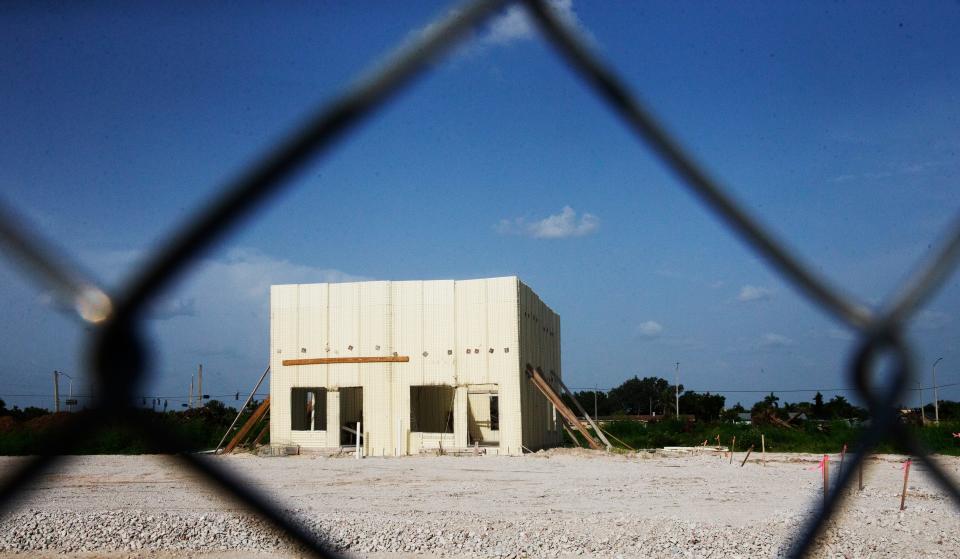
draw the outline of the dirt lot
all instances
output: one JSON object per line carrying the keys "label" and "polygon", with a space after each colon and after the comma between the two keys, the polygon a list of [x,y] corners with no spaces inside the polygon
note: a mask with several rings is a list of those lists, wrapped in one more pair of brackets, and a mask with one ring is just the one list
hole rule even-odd
{"label": "dirt lot", "polygon": [[[822,480],[816,468],[818,457],[807,455],[768,455],[766,467],[753,457],[744,468],[718,455],[674,454],[607,455],[581,450],[556,450],[519,457],[326,458],[317,456],[258,458],[248,455],[210,458],[238,473],[312,529],[321,529],[348,554],[375,557],[496,556],[711,557],[777,556],[783,552],[798,527],[822,499]],[[0,556],[44,552],[50,557],[125,556],[288,556],[296,554],[277,534],[168,458],[151,456],[91,456],[72,459],[25,494],[0,527]],[[960,555],[960,516],[920,464],[912,466],[906,512],[899,511],[903,456],[877,456],[865,470],[865,489],[847,499],[844,512],[825,535],[818,555],[834,557],[955,557]],[[943,463],[956,477],[960,459],[942,458]],[[2,458],[0,467],[5,473],[18,459]]]}

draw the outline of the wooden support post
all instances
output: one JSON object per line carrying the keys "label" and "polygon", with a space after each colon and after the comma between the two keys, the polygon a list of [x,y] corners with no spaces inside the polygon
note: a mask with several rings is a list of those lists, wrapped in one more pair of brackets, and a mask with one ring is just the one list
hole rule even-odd
{"label": "wooden support post", "polygon": [[730,451],[730,456],[729,463],[732,464],[733,455],[735,450],[736,435],[735,437],[735,434],[732,438],[732,441]]}
{"label": "wooden support post", "polygon": [[604,430],[601,428],[602,431],[611,438],[618,442],[622,445],[627,449],[632,451],[636,451],[636,449],[635,449],[623,441],[612,434],[608,431]]}
{"label": "wooden support post", "polygon": [[262,418],[269,408],[270,397],[268,395],[241,428],[238,432],[230,441],[224,449],[224,454],[230,454],[235,448],[249,433],[252,428]]}
{"label": "wooden support post", "polygon": [[904,471],[903,487],[901,496],[900,511],[903,511],[905,508],[905,498],[907,494],[909,473],[912,460],[908,458],[903,467]]}
{"label": "wooden support post", "polygon": [[576,437],[574,433],[570,431],[570,430],[566,425],[562,425],[563,429],[576,445],[578,448],[582,448],[582,446],[579,441]]}
{"label": "wooden support post", "polygon": [[766,465],[765,450],[765,437],[762,433],[761,435],[762,455],[762,462],[764,466]]}
{"label": "wooden support post", "polygon": [[356,459],[361,459],[361,451],[360,447],[361,441],[361,423],[359,420],[356,424],[355,450],[356,455]]}
{"label": "wooden support post", "polygon": [[612,449],[612,446],[605,436],[603,432],[579,402],[573,392],[563,383],[562,379],[556,378],[556,380],[562,390],[566,392],[574,404],[593,428],[597,436],[603,443],[608,451]]}
{"label": "wooden support post", "polygon": [[745,457],[741,464],[742,468],[745,464],[751,453],[754,448],[754,447],[753,443],[749,448]]}
{"label": "wooden support post", "polygon": [[256,448],[260,443],[265,436],[269,433],[269,423],[266,424],[260,432],[255,439],[252,444],[252,448]]}
{"label": "wooden support post", "polygon": [[246,408],[255,395],[256,391],[260,386],[270,369],[269,364],[263,372],[257,383],[252,391],[238,411],[237,415],[219,442],[213,453],[218,453],[221,447]]}
{"label": "wooden support post", "polygon": [[846,453],[848,448],[846,443],[844,443],[842,447],[841,454],[841,458],[839,468],[839,474],[837,475],[842,475],[844,462]]}
{"label": "wooden support post", "polygon": [[527,373],[534,384],[547,398],[570,424],[582,434],[591,448],[600,450],[602,446],[589,432],[582,424],[576,416],[549,385],[542,376],[539,371],[527,365]]}

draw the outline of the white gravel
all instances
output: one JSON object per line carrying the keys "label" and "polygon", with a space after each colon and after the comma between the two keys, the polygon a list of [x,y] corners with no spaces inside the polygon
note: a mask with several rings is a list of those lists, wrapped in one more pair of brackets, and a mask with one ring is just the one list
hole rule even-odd
{"label": "white gravel", "polygon": [[[258,458],[247,455],[211,458],[247,479],[250,485],[269,494],[296,521],[326,534],[333,545],[357,557],[569,557],[767,557],[780,555],[822,496],[822,482],[813,455],[769,455],[766,467],[752,459],[743,469],[715,455],[609,455],[579,450],[557,450],[522,457],[416,457],[397,459],[326,458],[314,456]],[[0,557],[28,554],[52,557],[297,556],[284,536],[198,480],[194,474],[168,458],[149,456],[93,456],[70,459],[58,472],[46,476],[20,499],[19,507],[0,522]],[[842,513],[823,537],[818,557],[960,557],[960,516],[919,463],[912,466],[906,511],[899,512],[902,457],[882,456],[872,461],[865,474],[865,491],[852,493]],[[958,458],[940,459],[954,475],[960,467]],[[7,471],[18,459],[2,458],[0,470]]]}

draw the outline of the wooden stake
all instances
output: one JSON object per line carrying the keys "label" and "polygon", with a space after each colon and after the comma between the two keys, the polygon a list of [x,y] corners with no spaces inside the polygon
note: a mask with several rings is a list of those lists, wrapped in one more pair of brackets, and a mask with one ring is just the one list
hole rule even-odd
{"label": "wooden stake", "polygon": [[846,443],[844,443],[842,449],[841,453],[841,457],[839,469],[840,474],[842,475],[842,471],[846,452],[847,452],[847,448],[848,448]]}
{"label": "wooden stake", "polygon": [[735,451],[735,446],[736,438],[735,434],[732,439],[732,443],[731,445],[729,463],[732,464],[733,455]]}
{"label": "wooden stake", "polygon": [[356,424],[355,453],[355,458],[360,460],[361,456],[361,452],[360,448],[361,440],[361,422],[358,421]]}
{"label": "wooden stake", "polygon": [[762,455],[762,461],[764,466],[766,465],[765,452],[765,438],[763,434],[761,434]]}
{"label": "wooden stake", "polygon": [[900,511],[905,510],[905,498],[907,494],[908,486],[908,480],[911,463],[911,459],[909,457],[903,466],[904,472],[904,476],[903,487],[901,496]]}
{"label": "wooden stake", "polygon": [[824,489],[823,491],[824,503],[826,504],[829,492],[829,455],[825,454],[823,460],[823,485]]}
{"label": "wooden stake", "polygon": [[749,448],[745,457],[741,464],[742,468],[745,464],[751,453],[754,448],[754,447],[753,443]]}

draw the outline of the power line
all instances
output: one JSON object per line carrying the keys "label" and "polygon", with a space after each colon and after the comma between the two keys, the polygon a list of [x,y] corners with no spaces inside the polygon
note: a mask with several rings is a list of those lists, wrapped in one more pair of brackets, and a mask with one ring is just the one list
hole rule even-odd
{"label": "power line", "polygon": [[[821,392],[857,392],[856,388],[811,388],[809,389],[766,389],[762,390],[750,389],[718,390],[703,390],[685,389],[686,392],[711,393],[758,393],[762,394],[777,393]],[[594,391],[605,392],[609,392],[615,388],[602,388],[589,387],[585,388],[572,388],[571,391],[582,392],[590,392]],[[928,390],[932,390],[934,386],[910,388],[904,389],[909,391]],[[937,385],[937,389],[941,389],[960,385],[960,383],[946,383],[948,384]]]}

